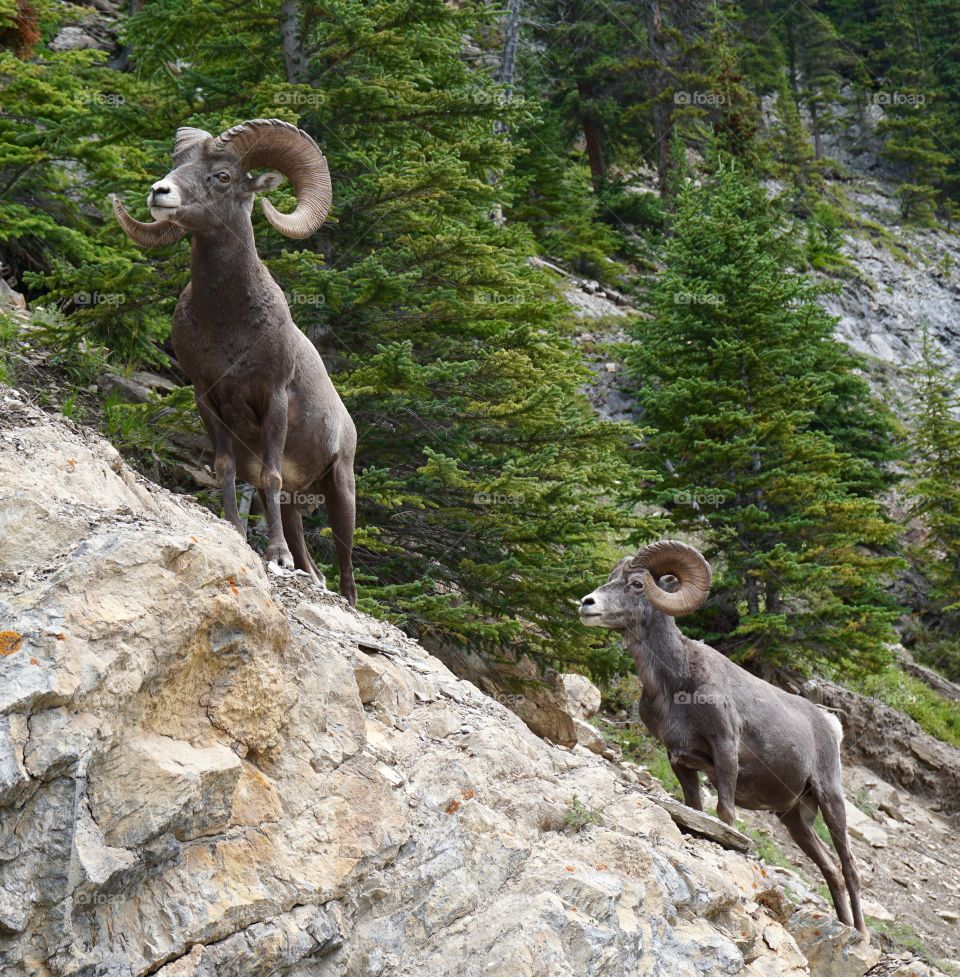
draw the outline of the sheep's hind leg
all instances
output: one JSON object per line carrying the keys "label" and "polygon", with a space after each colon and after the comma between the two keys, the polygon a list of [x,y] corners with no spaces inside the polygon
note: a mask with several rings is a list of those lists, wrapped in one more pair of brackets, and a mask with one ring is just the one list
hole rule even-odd
{"label": "sheep's hind leg", "polygon": [[813,826],[817,810],[816,802],[811,798],[803,797],[791,810],[777,815],[798,846],[819,868],[827,884],[839,919],[847,925],[852,925],[852,919],[847,904],[842,875],[829,850],[817,834]]}
{"label": "sheep's hind leg", "polygon": [[851,850],[847,833],[845,801],[840,780],[839,762],[837,763],[835,782],[824,787],[819,792],[817,798],[821,812],[839,858],[852,912],[853,924],[860,932],[869,943],[869,932],[863,918],[860,897],[860,881],[858,869]]}
{"label": "sheep's hind leg", "polygon": [[339,592],[352,606],[356,605],[356,588],[352,560],[353,541],[356,515],[355,488],[355,478],[351,458],[345,460],[342,456],[334,464],[330,471],[320,481],[325,499],[325,506],[335,546],[339,568]]}
{"label": "sheep's hind leg", "polygon": [[325,578],[315,565],[305,539],[301,512],[295,505],[288,503],[281,505],[281,517],[284,535],[294,560],[295,567],[307,573],[321,587],[326,588]]}

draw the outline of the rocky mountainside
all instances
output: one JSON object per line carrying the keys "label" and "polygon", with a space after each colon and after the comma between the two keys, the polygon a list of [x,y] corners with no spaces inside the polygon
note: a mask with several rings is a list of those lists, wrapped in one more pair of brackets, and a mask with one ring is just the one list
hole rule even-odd
{"label": "rocky mountainside", "polygon": [[[578,746],[564,749],[537,737],[509,710],[451,672],[395,628],[351,610],[339,599],[292,576],[274,577],[224,522],[134,475],[109,444],[65,421],[51,419],[4,387],[0,449],[0,970],[5,976],[356,975],[745,975],[862,974],[881,957],[817,906],[794,906],[779,874],[751,856],[678,829],[675,805],[644,788],[641,773]],[[901,977],[923,972],[886,960]]]}

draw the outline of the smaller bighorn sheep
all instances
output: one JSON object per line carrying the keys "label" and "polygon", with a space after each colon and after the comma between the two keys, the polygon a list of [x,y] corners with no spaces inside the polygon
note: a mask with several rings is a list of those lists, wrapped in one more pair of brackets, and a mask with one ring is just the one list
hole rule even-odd
{"label": "smaller bighorn sheep", "polygon": [[[155,223],[141,223],[130,216],[116,197],[112,200],[118,223],[135,243],[146,248],[175,242],[188,231],[192,232],[191,280],[180,296],[174,313],[171,338],[179,365],[194,385],[198,411],[212,443],[227,519],[245,536],[246,528],[237,506],[235,482],[238,475],[258,488],[266,516],[269,538],[266,557],[287,568],[297,567],[323,583],[305,542],[301,518],[324,500],[339,563],[340,593],[354,605],[356,597],[352,560],[355,508],[354,457],[357,439],[354,424],[334,387],[317,350],[293,322],[285,296],[256,253],[251,218],[254,193],[276,187],[286,175],[292,184],[298,203],[292,214],[279,213],[266,198],[262,205],[269,223],[290,238],[306,238],[323,224],[332,200],[327,162],[312,138],[297,127],[277,119],[256,119],[231,128],[215,138],[207,131],[186,127],[178,129],[173,150],[173,169],[152,187],[147,201]],[[247,171],[268,166],[280,171],[253,176]]]}
{"label": "smaller bighorn sheep", "polygon": [[[827,882],[839,919],[868,937],[861,910],[859,874],[848,841],[840,761],[842,729],[837,718],[813,704],[757,678],[709,646],[682,635],[673,619],[698,609],[708,597],[712,577],[710,565],[696,549],[681,542],[669,540],[652,543],[616,565],[607,582],[582,599],[579,611],[583,624],[622,632],[644,690],[638,707],[645,726],[665,747],[688,806],[702,811],[699,771],[703,771],[718,792],[717,816],[735,826],[735,806],[775,812],[801,849],[815,862]],[[831,853],[812,828],[819,808],[840,859],[842,876]]]}

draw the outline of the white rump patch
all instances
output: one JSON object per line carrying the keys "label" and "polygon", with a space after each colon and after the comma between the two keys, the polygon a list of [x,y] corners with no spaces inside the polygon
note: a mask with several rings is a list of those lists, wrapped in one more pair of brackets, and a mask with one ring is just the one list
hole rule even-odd
{"label": "white rump patch", "polygon": [[829,723],[834,734],[838,746],[843,742],[843,730],[841,722],[834,713],[820,707],[818,707]]}

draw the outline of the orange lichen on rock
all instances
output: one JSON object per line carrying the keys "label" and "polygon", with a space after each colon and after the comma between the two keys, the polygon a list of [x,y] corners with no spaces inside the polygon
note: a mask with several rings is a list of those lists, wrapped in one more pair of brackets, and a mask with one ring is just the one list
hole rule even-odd
{"label": "orange lichen on rock", "polygon": [[22,646],[22,635],[15,631],[2,631],[0,634],[0,656],[5,656],[13,654],[19,651]]}

